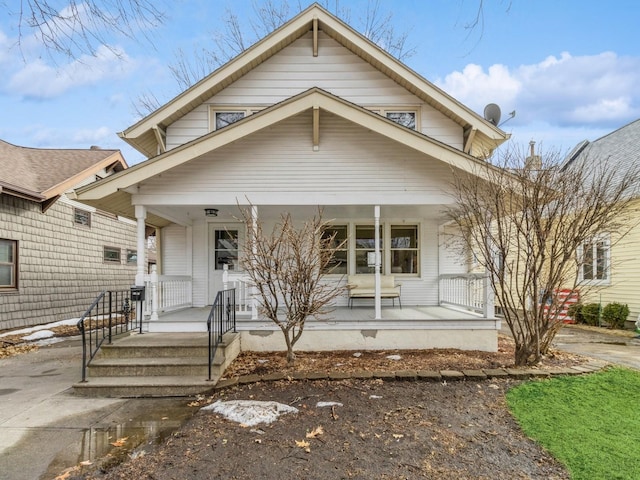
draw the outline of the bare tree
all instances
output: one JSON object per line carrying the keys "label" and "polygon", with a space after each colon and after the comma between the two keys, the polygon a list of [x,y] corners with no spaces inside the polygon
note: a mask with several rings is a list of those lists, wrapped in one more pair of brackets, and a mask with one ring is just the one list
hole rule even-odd
{"label": "bare tree", "polygon": [[565,301],[558,294],[560,289],[579,290],[581,294],[594,287],[581,280],[580,269],[589,260],[579,252],[601,234],[610,234],[610,243],[615,244],[633,227],[633,206],[640,176],[637,169],[621,174],[615,169],[607,167],[607,159],[585,159],[566,168],[559,167],[561,158],[556,151],[529,157],[513,148],[501,152],[492,164],[488,162],[472,174],[454,173],[455,204],[447,211],[448,218],[457,228],[458,235],[456,239],[466,252],[472,252],[488,273],[498,304],[515,340],[515,365],[537,364],[547,352],[554,337],[563,323],[557,317]]}
{"label": "bare tree", "polygon": [[69,0],[65,8],[59,8],[59,3],[51,0],[21,0],[15,4],[2,1],[1,4],[8,14],[17,18],[18,34],[18,44],[21,45],[25,36],[31,34],[51,53],[60,53],[72,58],[77,58],[84,54],[95,55],[99,46],[108,45],[107,36],[116,32],[131,38],[146,37],[148,31],[164,22],[164,14],[158,6],[158,2],[154,0]]}
{"label": "bare tree", "polygon": [[319,317],[331,312],[330,303],[345,290],[338,283],[329,281],[323,277],[332,271],[332,264],[335,254],[343,245],[335,242],[335,235],[324,234],[328,223],[322,220],[321,212],[304,222],[299,228],[295,228],[290,214],[283,214],[269,235],[265,233],[261,221],[254,221],[250,209],[244,209],[243,215],[247,228],[247,236],[243,266],[257,290],[257,296],[260,312],[277,325],[283,333],[287,348],[287,361],[291,366],[295,361],[294,346],[303,333],[306,320],[311,317]]}

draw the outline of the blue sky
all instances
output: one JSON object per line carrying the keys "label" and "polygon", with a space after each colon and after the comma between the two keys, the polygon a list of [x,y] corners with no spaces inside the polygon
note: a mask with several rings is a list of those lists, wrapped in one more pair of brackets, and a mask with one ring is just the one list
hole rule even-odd
{"label": "blue sky", "polygon": [[[474,20],[480,0],[380,0],[380,10],[392,13],[396,31],[409,31],[408,43],[416,48],[416,54],[406,60],[408,66],[480,114],[487,103],[500,104],[503,122],[514,109],[517,115],[502,125],[516,144],[525,145],[532,139],[544,148],[565,152],[584,139],[593,140],[640,117],[640,3],[635,0],[484,0],[483,23],[472,31],[464,27]],[[143,94],[151,92],[165,102],[180,92],[167,67],[174,61],[178,47],[189,53],[210,43],[211,34],[221,28],[220,14],[227,8],[246,19],[255,0],[183,0],[158,4],[169,10],[166,24],[146,33],[152,41],[135,42],[121,35],[107,34],[108,47],[99,47],[97,57],[84,57],[77,61],[51,56],[25,32],[21,48],[16,47],[18,18],[0,4],[0,113],[0,139],[22,146],[49,148],[87,148],[92,145],[121,149],[130,165],[144,159],[116,135],[138,120],[132,104]],[[350,23],[357,28],[367,0],[340,0],[338,5],[351,9]],[[64,9],[64,2],[51,1]],[[17,7],[18,0],[7,2]],[[329,1],[330,9],[337,1]]]}

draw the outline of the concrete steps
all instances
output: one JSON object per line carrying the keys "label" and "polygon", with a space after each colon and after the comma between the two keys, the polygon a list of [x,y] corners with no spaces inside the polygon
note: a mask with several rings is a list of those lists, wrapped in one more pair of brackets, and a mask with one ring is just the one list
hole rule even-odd
{"label": "concrete steps", "polygon": [[189,396],[205,392],[213,388],[227,367],[240,352],[239,334],[227,333],[217,350],[212,367],[212,380],[208,382],[208,352],[207,335],[202,333],[145,333],[134,334],[117,339],[110,345],[104,345],[88,366],[87,381],[78,383],[73,386],[76,393],[87,396],[112,397],[134,397]]}

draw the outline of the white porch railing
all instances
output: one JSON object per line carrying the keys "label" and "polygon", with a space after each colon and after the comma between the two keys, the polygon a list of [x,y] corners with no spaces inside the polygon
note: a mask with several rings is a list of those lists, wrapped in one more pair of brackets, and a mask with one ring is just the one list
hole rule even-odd
{"label": "white porch railing", "polygon": [[153,265],[151,274],[145,276],[145,312],[151,316],[151,320],[157,320],[159,312],[167,312],[183,308],[187,308],[192,306],[192,278],[188,276],[158,275]]}
{"label": "white porch railing", "polygon": [[245,274],[237,272],[229,272],[226,268],[223,274],[223,278],[224,290],[228,289],[235,288],[236,294],[236,313],[246,314],[251,313],[253,319],[257,319],[257,312],[256,303],[251,281],[249,276]]}
{"label": "white porch railing", "polygon": [[485,309],[486,287],[486,274],[443,274],[439,276],[439,301],[440,305],[450,305],[459,307],[479,313],[484,313]]}

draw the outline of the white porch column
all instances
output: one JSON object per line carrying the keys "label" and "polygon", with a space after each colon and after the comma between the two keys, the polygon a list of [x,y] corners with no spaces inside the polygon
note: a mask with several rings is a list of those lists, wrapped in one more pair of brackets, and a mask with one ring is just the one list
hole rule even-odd
{"label": "white porch column", "polygon": [[[257,287],[254,285],[252,285],[251,290],[252,293],[251,298],[252,307],[251,320],[258,320],[258,310],[257,291]],[[255,235],[257,230],[258,216],[258,207],[252,204],[251,209],[251,214],[252,228]],[[253,240],[252,243],[252,252],[255,256],[257,253],[257,246]]]}
{"label": "white porch column", "polygon": [[381,319],[381,265],[380,236],[380,206],[374,206],[375,227],[374,225],[375,231],[374,235],[375,243],[375,295],[375,319]]}
{"label": "white porch column", "polygon": [[151,296],[151,312],[150,321],[154,321],[158,320],[159,292],[159,279],[156,265],[152,265],[151,269],[150,280],[150,284],[151,292],[147,292],[146,294]]}
{"label": "white porch column", "polygon": [[142,205],[135,205],[135,214],[137,222],[137,270],[135,280],[135,286],[145,286],[146,263],[145,246],[146,246],[145,237],[146,223],[145,225],[146,215],[146,207]]}
{"label": "white porch column", "polygon": [[[491,282],[491,271],[485,267],[485,275],[483,283],[483,314],[485,318],[494,318],[495,316],[494,293]],[[491,252],[494,251],[488,234],[485,239],[487,252]],[[491,232],[491,215],[487,214],[487,232]]]}

